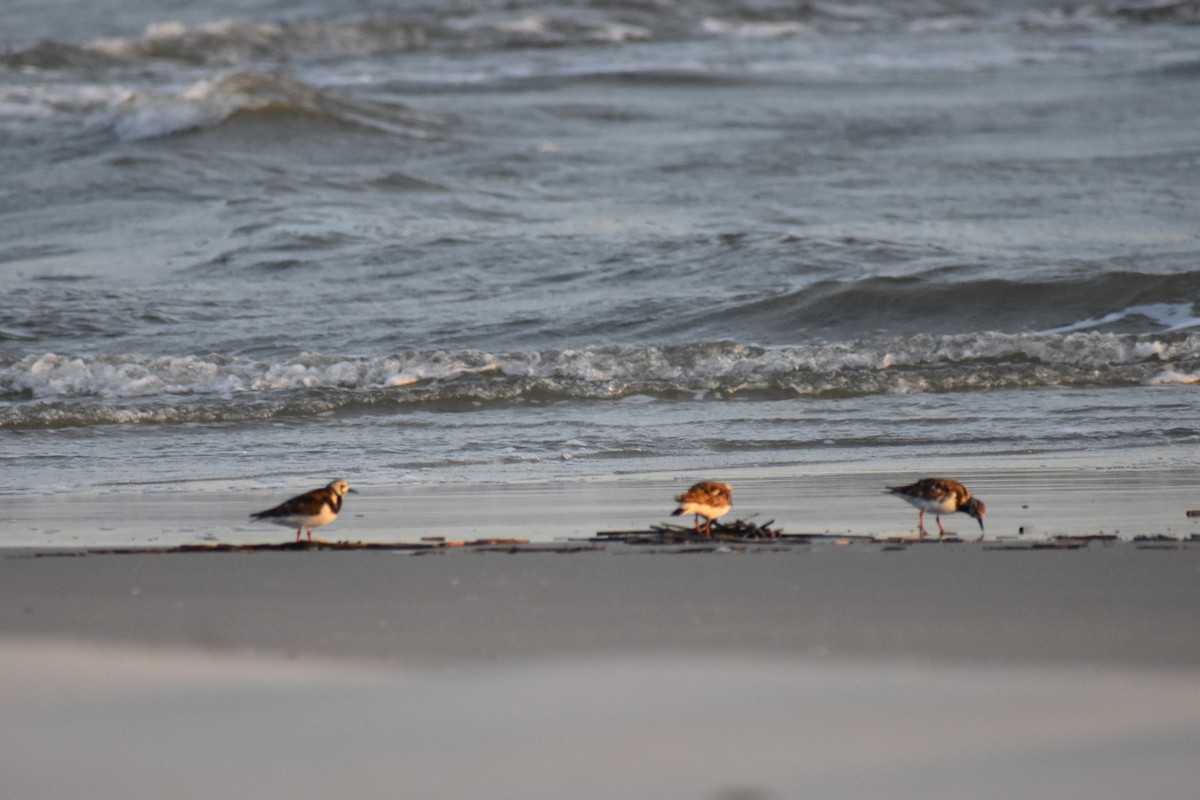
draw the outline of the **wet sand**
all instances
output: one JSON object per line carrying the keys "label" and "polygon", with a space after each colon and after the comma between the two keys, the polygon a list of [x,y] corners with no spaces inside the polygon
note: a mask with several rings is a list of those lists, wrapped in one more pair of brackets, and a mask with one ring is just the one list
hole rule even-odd
{"label": "wet sand", "polygon": [[[817,468],[763,467],[710,474],[621,475],[582,480],[503,483],[376,486],[349,479],[357,488],[337,521],[319,532],[327,538],[367,541],[415,540],[430,534],[456,539],[521,537],[541,541],[590,536],[598,531],[633,529],[671,520],[672,498],[698,479],[717,478],[734,484],[734,507],[729,517],[760,523],[772,521],[787,531],[889,536],[916,531],[917,510],[884,493],[885,486],[906,483],[928,474],[946,474],[959,478],[988,503],[987,533],[992,538],[1032,535],[1115,533],[1127,538],[1139,535],[1189,536],[1200,531],[1200,519],[1187,519],[1186,510],[1200,507],[1193,466],[1129,467],[1112,457],[1028,457],[953,459],[932,469],[926,462],[891,461],[887,470],[855,464]],[[279,527],[250,520],[249,515],[321,483],[311,481],[277,488],[234,491],[209,484],[178,492],[30,495],[13,499],[0,532],[0,547],[150,546],[210,542],[255,542],[287,538]],[[957,514],[945,519],[948,528],[969,537],[980,535],[973,520]]]}
{"label": "wet sand", "polygon": [[1200,643],[1194,615],[1200,604],[1200,545],[1093,544],[1078,550],[993,550],[977,544],[922,544],[901,548],[819,545],[696,554],[671,547],[610,546],[591,552],[509,554],[455,550],[423,555],[385,552],[210,553],[183,555],[41,556],[10,549],[0,561],[0,768],[13,800],[47,797],[462,797],[847,798],[1188,797],[1200,776]]}

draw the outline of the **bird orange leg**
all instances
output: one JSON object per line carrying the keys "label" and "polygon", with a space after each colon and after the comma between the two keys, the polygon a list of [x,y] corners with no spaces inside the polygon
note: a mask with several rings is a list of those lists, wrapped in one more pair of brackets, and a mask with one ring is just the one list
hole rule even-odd
{"label": "bird orange leg", "polygon": [[301,540],[301,533],[303,529],[302,526],[298,530],[296,536],[296,541],[298,544]]}
{"label": "bird orange leg", "polygon": [[919,534],[922,537],[926,535],[926,531],[923,520],[924,514],[924,510],[919,510],[919,522],[918,526]]}
{"label": "bird orange leg", "polygon": [[946,532],[942,524],[940,519],[940,515],[935,517],[939,527],[939,537],[944,536]]}

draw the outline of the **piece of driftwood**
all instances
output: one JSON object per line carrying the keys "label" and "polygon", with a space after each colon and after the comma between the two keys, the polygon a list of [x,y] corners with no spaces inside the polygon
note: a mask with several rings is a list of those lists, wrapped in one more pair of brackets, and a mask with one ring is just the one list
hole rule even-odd
{"label": "piece of driftwood", "polygon": [[1086,544],[1096,542],[1105,543],[1118,541],[1120,537],[1116,534],[1099,533],[1097,534],[1060,534],[1052,537],[1052,541],[1062,542],[1066,543],[1081,542]]}
{"label": "piece of driftwood", "polygon": [[885,536],[872,537],[867,540],[877,543],[906,545],[917,544],[955,544],[967,541],[953,533],[942,537],[934,536],[927,536],[923,537],[911,535]]}
{"label": "piece of driftwood", "polygon": [[983,544],[982,550],[992,551],[1024,551],[1047,550],[1072,550],[1085,549],[1089,544],[1085,541],[1066,541],[1047,540],[1043,541],[1003,541]]}
{"label": "piece of driftwood", "polygon": [[315,539],[309,540],[265,543],[210,543],[157,547],[88,548],[82,551],[71,551],[77,554],[98,555],[175,554],[204,553],[238,553],[304,551],[361,551],[365,550],[426,552],[456,548],[470,549],[496,547],[511,548],[529,545],[529,539],[498,539],[421,541],[417,542],[393,542],[331,541]]}
{"label": "piece of driftwood", "polygon": [[539,553],[566,554],[602,551],[606,549],[604,544],[597,543],[552,544],[524,544],[473,546],[468,548],[471,553],[496,553],[519,554]]}

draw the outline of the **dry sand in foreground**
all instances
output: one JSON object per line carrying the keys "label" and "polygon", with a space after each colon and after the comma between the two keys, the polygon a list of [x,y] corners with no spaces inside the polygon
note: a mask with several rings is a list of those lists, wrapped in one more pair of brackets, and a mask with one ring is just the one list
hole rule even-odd
{"label": "dry sand in foreground", "polygon": [[709,798],[725,800],[807,797],[854,799],[1177,798],[1190,796],[1200,781],[1200,653],[1194,614],[1200,592],[1200,547],[1148,551],[1121,544],[1066,551],[986,551],[974,545],[925,545],[901,551],[827,545],[780,552],[681,554],[620,548],[573,554],[335,552],[0,558],[0,768],[7,798],[332,798]]}

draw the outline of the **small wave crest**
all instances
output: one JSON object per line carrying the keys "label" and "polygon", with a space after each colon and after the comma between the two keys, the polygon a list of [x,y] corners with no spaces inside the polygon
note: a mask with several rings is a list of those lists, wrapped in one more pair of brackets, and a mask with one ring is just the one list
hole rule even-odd
{"label": "small wave crest", "polygon": [[193,84],[181,93],[128,93],[106,112],[93,117],[93,126],[110,126],[122,140],[135,140],[155,138],[187,131],[214,128],[236,115],[256,115],[267,119],[299,116],[371,129],[385,133],[420,139],[431,138],[448,123],[446,119],[417,113],[404,106],[351,99],[332,91],[321,89],[286,75],[251,72],[237,72],[215,80],[202,80]]}
{"label": "small wave crest", "polygon": [[0,65],[21,69],[96,68],[154,62],[170,62],[201,66],[226,66],[283,62],[306,58],[370,57],[439,47],[467,50],[485,50],[530,46],[541,47],[577,44],[605,44],[652,39],[652,30],[631,22],[577,11],[554,14],[518,6],[505,15],[490,10],[476,14],[459,10],[437,15],[398,16],[385,14],[354,18],[310,18],[286,20],[223,19],[190,25],[175,20],[151,23],[140,37],[101,37],[81,45],[46,40],[24,49],[0,55]]}
{"label": "small wave crest", "polygon": [[1108,386],[1185,383],[1200,372],[1200,334],[1152,337],[1085,332],[1062,335],[985,333],[950,336],[920,336],[771,348],[724,342],[652,347],[601,346],[507,353],[476,351],[416,351],[368,358],[309,353],[287,361],[263,362],[224,356],[155,357],[139,355],[75,357],[52,354],[32,355],[0,365],[0,427],[14,428],[103,424],[241,421],[358,408],[395,408],[415,404],[468,405],[505,402],[606,401],[638,396],[665,399],[768,399],[1032,388],[1050,386]]}
{"label": "small wave crest", "polygon": [[365,19],[341,21],[315,18],[294,20],[245,20],[223,19],[189,26],[177,21],[164,21],[150,25],[141,38],[111,37],[91,41],[89,48],[121,61],[163,60],[202,65],[226,65],[260,61],[274,61],[312,55],[363,55],[405,51],[424,47],[437,28],[430,23],[393,17],[374,17]]}
{"label": "small wave crest", "polygon": [[[823,280],[783,294],[752,300],[722,309],[720,325],[738,324],[768,342],[783,336],[794,338],[798,330],[838,338],[861,336],[864,330],[889,335],[922,332],[946,334],[979,329],[1009,332],[1039,332],[1055,334],[1092,330],[1118,334],[1151,334],[1200,329],[1200,318],[1191,299],[1200,296],[1200,271],[1161,275],[1123,271],[1089,271],[1055,280],[1018,280],[988,277],[957,281],[940,280],[935,276],[872,276],[859,280]],[[696,333],[705,334],[710,324],[703,316],[692,322]]]}

